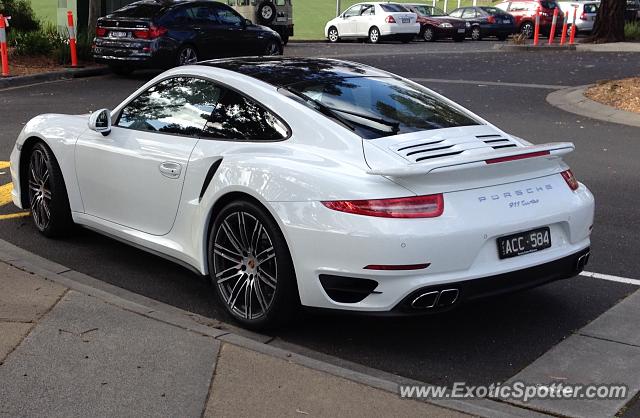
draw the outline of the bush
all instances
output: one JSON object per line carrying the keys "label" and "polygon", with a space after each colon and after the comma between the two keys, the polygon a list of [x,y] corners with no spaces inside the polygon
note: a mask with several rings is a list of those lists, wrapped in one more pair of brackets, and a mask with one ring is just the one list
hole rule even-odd
{"label": "bush", "polygon": [[625,38],[627,41],[632,40],[639,40],[640,42],[640,21],[635,21],[631,22],[627,22],[625,25],[624,30]]}
{"label": "bush", "polygon": [[65,40],[59,33],[56,27],[51,24],[46,25],[46,26],[35,31],[23,32],[18,32],[14,30],[9,37],[9,44],[14,47],[13,54],[20,56],[47,56],[52,54],[64,44]]}
{"label": "bush", "polygon": [[7,16],[11,16],[8,32],[14,31],[19,32],[30,32],[40,30],[40,23],[36,18],[30,3],[28,0],[0,0],[0,14]]}
{"label": "bush", "polygon": [[[92,53],[91,48],[93,40],[93,37],[89,36],[83,32],[77,34],[76,44],[77,56],[79,61],[90,61],[92,58]],[[61,43],[57,45],[56,49],[53,51],[53,55],[57,62],[61,64],[70,64],[71,61],[68,35],[65,34]]]}

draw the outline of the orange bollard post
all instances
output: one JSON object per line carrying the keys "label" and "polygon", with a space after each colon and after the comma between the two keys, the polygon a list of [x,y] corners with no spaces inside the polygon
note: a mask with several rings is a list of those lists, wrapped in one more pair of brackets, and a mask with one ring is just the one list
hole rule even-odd
{"label": "orange bollard post", "polygon": [[557,20],[559,12],[559,8],[557,5],[554,10],[552,21],[552,23],[549,36],[548,45],[552,45],[554,40],[557,22]]}
{"label": "orange bollard post", "polygon": [[574,10],[572,24],[570,36],[570,40],[569,44],[572,45],[574,44],[575,37],[576,31],[576,20],[577,10],[578,6],[574,6]]}
{"label": "orange bollard post", "polygon": [[71,67],[78,67],[77,56],[76,35],[75,30],[72,11],[67,11],[68,25],[69,39],[71,58]]}
{"label": "orange bollard post", "polygon": [[539,42],[539,37],[540,17],[540,13],[541,11],[539,6],[536,11],[535,21],[534,34],[534,46],[538,46]]}
{"label": "orange bollard post", "polygon": [[568,26],[568,18],[566,15],[564,18],[563,28],[562,26],[562,33],[560,43],[560,45],[564,45],[566,42],[566,37]]}
{"label": "orange bollard post", "polygon": [[1,66],[1,76],[5,77],[9,76],[8,55],[8,50],[6,40],[6,28],[5,17],[0,13],[0,59],[2,63]]}

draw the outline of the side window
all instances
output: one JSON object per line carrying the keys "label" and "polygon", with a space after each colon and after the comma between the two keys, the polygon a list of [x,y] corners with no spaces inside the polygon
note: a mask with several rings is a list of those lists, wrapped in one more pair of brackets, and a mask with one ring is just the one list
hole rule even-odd
{"label": "side window", "polygon": [[203,136],[214,139],[224,139],[244,141],[277,140],[285,139],[288,135],[288,130],[285,124],[275,115],[252,100],[233,90],[225,89],[223,94],[204,129]]}
{"label": "side window", "polygon": [[512,2],[514,3],[510,3],[509,11],[525,11],[527,10],[527,6],[525,3],[519,2]]}
{"label": "side window", "polygon": [[178,77],[165,80],[151,87],[124,107],[115,126],[137,130],[192,136],[199,136],[211,113],[214,109],[220,96],[221,89],[213,83],[201,79],[188,77]]}
{"label": "side window", "polygon": [[359,13],[363,16],[370,16],[375,15],[375,9],[374,5],[364,5],[363,7],[362,5],[361,13]]}
{"label": "side window", "polygon": [[359,5],[355,5],[347,10],[344,14],[344,17],[349,17],[358,16],[360,15],[361,7],[363,6]]}
{"label": "side window", "polygon": [[275,0],[276,7],[277,6],[284,6],[285,4],[285,0]]}
{"label": "side window", "polygon": [[463,10],[464,9],[457,9],[455,10],[449,14],[450,16],[460,18],[462,14]]}
{"label": "side window", "polygon": [[473,9],[465,9],[463,13],[462,14],[462,18],[464,19],[468,19],[475,18],[476,14],[475,10]]}
{"label": "side window", "polygon": [[244,19],[233,11],[232,9],[225,7],[218,7],[214,9],[217,16],[218,21],[222,24],[226,25],[239,27],[243,26]]}

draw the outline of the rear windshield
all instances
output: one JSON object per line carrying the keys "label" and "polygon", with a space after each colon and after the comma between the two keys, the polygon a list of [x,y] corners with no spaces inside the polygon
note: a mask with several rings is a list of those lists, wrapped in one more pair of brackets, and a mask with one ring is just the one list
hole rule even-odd
{"label": "rear windshield", "polygon": [[491,15],[502,14],[504,14],[504,11],[495,7],[479,7],[486,12]]}
{"label": "rear windshield", "polygon": [[598,7],[599,6],[595,3],[591,3],[589,4],[584,4],[584,13],[597,13]]}
{"label": "rear windshield", "polygon": [[403,6],[395,4],[380,4],[381,8],[386,12],[407,12],[408,10]]}
{"label": "rear windshield", "polygon": [[113,17],[120,17],[143,18],[151,18],[157,15],[165,6],[155,2],[137,2],[126,6],[113,12],[110,16]]}
{"label": "rear windshield", "polygon": [[428,130],[481,124],[478,120],[435,97],[429,90],[400,79],[385,77],[346,77],[339,80],[321,81],[307,81],[290,85],[288,89],[311,100],[325,108],[323,113],[329,116],[329,111],[333,113],[338,120],[349,127],[361,137],[370,139],[393,135]]}
{"label": "rear windshield", "polygon": [[424,16],[444,16],[444,12],[441,10],[437,8],[431,6],[421,5],[416,5],[415,7],[419,14],[423,15]]}
{"label": "rear windshield", "polygon": [[547,9],[554,9],[557,7],[557,3],[555,1],[551,0],[541,0],[540,3],[541,7]]}

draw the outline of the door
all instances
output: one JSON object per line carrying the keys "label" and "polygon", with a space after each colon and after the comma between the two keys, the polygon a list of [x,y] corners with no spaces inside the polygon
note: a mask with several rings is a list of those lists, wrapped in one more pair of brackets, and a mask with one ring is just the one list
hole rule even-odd
{"label": "door", "polygon": [[213,13],[217,22],[221,38],[226,42],[228,47],[227,56],[241,56],[249,54],[256,51],[256,45],[259,40],[254,38],[253,31],[248,30],[244,18],[232,8],[222,4],[212,6]]}
{"label": "door", "polygon": [[232,29],[218,19],[216,7],[210,4],[199,4],[189,8],[195,22],[195,27],[198,32],[198,40],[197,45],[201,60],[229,56],[234,50],[234,36]]}
{"label": "door", "polygon": [[209,81],[192,77],[174,77],[162,81],[149,88],[127,104],[120,112],[110,134],[106,136],[90,131],[80,136],[76,144],[76,170],[85,213],[127,227],[155,235],[166,235],[171,229],[180,203],[181,193],[190,156],[220,96],[220,89]]}
{"label": "door", "polygon": [[357,17],[360,16],[360,13],[362,6],[359,4],[353,6],[345,11],[342,16],[342,19],[338,23],[338,31],[340,36],[347,37],[352,36],[356,36],[357,24]]}
{"label": "door", "polygon": [[375,20],[375,6],[371,4],[364,4],[361,9],[360,16],[354,17],[356,21],[356,33],[360,36],[367,36],[370,28],[375,25],[374,18]]}

